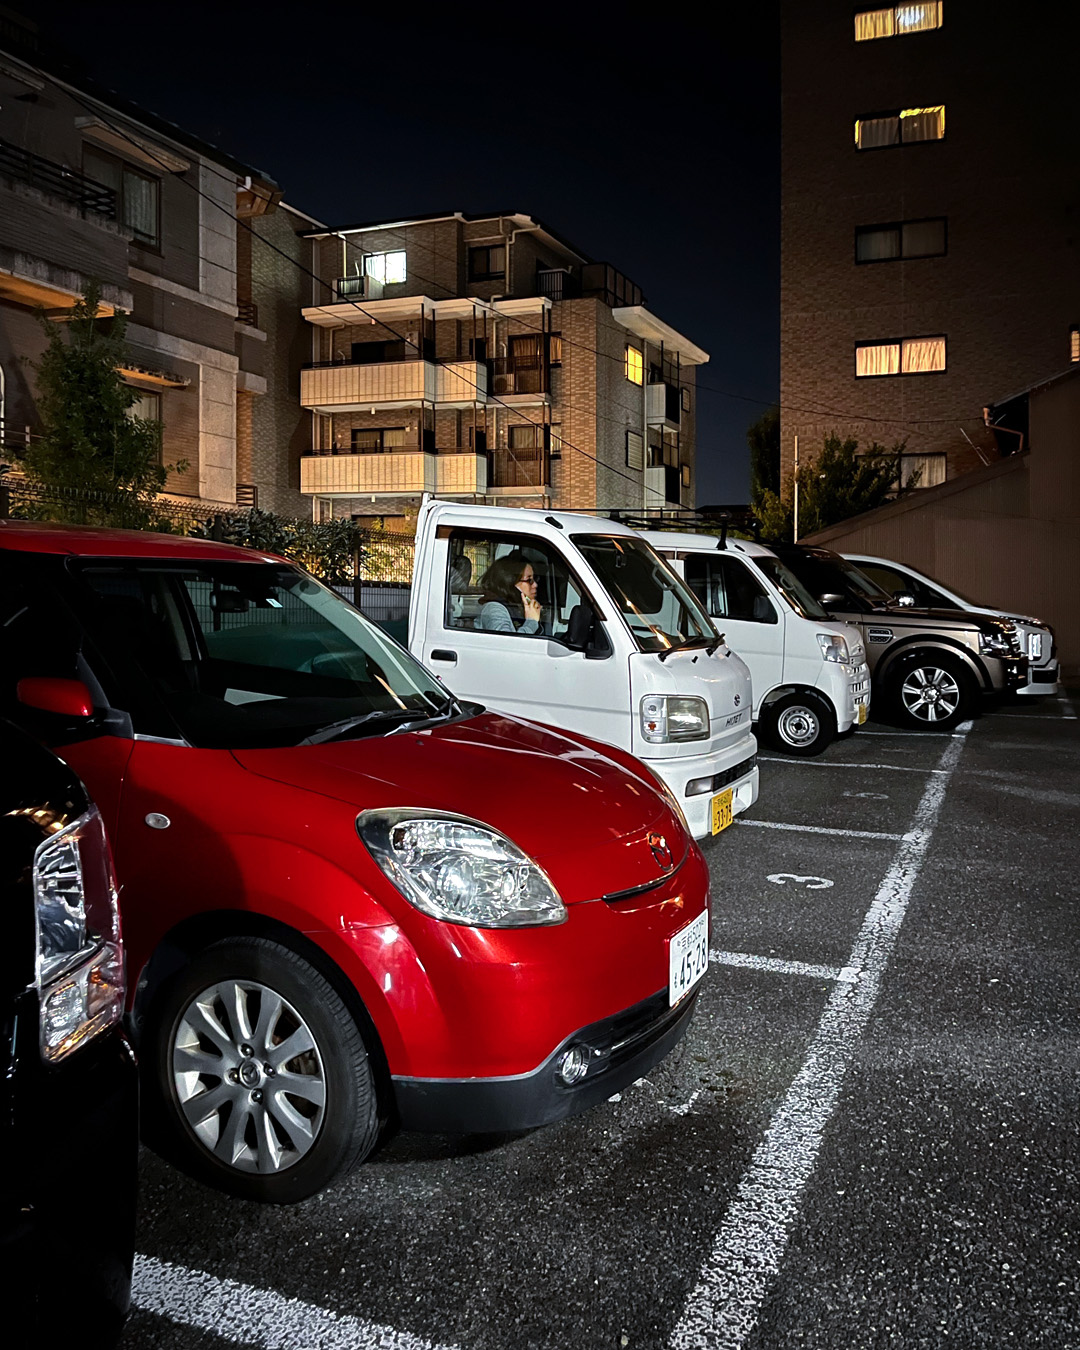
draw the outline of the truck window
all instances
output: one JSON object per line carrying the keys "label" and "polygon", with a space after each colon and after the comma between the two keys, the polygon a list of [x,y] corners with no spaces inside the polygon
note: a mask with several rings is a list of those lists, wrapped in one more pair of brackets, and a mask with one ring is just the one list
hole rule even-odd
{"label": "truck window", "polygon": [[[558,638],[566,632],[572,610],[583,600],[583,589],[561,555],[540,538],[520,534],[456,531],[450,536],[445,591],[444,625],[451,629],[474,629],[514,636],[541,636]],[[524,600],[534,598],[540,608],[539,618],[529,622]],[[518,585],[524,575],[535,581],[535,587]]]}
{"label": "truck window", "polygon": [[688,554],[684,561],[685,577],[692,590],[705,605],[711,617],[775,624],[779,621],[776,611],[765,589],[745,564],[736,558],[720,555]]}
{"label": "truck window", "polygon": [[707,642],[717,639],[716,630],[689,586],[669,568],[645,540],[592,534],[573,535],[573,540],[601,581],[611,599],[618,607],[640,650],[657,652],[696,641]]}

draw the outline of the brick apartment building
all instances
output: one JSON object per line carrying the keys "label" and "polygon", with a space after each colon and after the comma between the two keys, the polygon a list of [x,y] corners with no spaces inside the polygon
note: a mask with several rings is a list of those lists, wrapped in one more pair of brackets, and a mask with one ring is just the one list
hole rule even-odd
{"label": "brick apartment building", "polygon": [[[176,127],[71,75],[55,57],[39,49],[33,29],[5,11],[0,17],[0,435],[4,461],[17,465],[18,451],[38,429],[32,367],[46,345],[36,310],[61,321],[94,278],[102,287],[101,318],[121,309],[130,313],[127,335],[132,360],[123,377],[140,393],[134,412],[160,422],[163,462],[187,461],[187,469],[169,476],[168,495],[214,508],[253,503],[294,514],[311,508],[298,491],[298,461],[309,424],[294,398],[301,354],[295,345],[302,326],[293,319],[303,283],[256,241],[253,255],[248,225],[298,258],[307,248],[296,233],[317,223],[277,206],[281,194],[272,180]],[[260,314],[275,314],[271,293],[287,297],[288,331],[279,334],[260,326]]]}
{"label": "brick apartment building", "polygon": [[312,337],[310,364],[301,372],[300,401],[312,413],[312,454],[301,461],[301,490],[312,497],[318,518],[341,515],[402,516],[425,490],[485,502],[551,507],[641,510],[694,503],[695,370],[708,355],[649,311],[638,287],[609,264],[591,260],[535,218],[509,213],[485,216],[454,214],[309,232],[318,283],[303,310]]}
{"label": "brick apartment building", "polygon": [[931,486],[999,458],[999,444],[983,423],[982,410],[1080,360],[1080,141],[1069,93],[1075,86],[1075,46],[1066,35],[1071,6],[1000,7],[953,0],[873,8],[830,0],[814,5],[785,0],[782,10],[782,112],[781,443],[784,474],[792,469],[796,436],[804,463],[831,431],[889,445],[906,439],[905,472],[920,469],[920,486]]}

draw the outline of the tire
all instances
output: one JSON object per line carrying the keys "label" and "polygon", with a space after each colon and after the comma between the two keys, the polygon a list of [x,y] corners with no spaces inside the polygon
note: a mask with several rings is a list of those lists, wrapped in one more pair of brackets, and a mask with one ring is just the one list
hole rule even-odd
{"label": "tire", "polygon": [[291,949],[264,938],[246,937],[217,941],[164,984],[152,1008],[144,1044],[144,1135],[151,1146],[203,1182],[253,1202],[289,1204],[311,1197],[344,1176],[373,1150],[380,1133],[377,1091],[369,1055],[355,1018],[323,975]]}
{"label": "tire", "polygon": [[887,699],[900,725],[912,728],[948,731],[973,714],[978,691],[974,677],[959,659],[933,651],[903,658],[888,672]]}
{"label": "tire", "polygon": [[764,707],[759,718],[759,732],[771,747],[785,754],[806,757],[820,755],[836,737],[837,725],[835,713],[827,700],[809,690],[785,694]]}

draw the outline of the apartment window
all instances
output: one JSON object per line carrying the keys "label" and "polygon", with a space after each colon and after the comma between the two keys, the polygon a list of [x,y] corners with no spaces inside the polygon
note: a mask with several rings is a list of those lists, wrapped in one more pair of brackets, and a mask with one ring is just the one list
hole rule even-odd
{"label": "apartment window", "polygon": [[644,375],[643,368],[643,356],[640,350],[628,344],[625,348],[624,363],[624,371],[626,379],[639,386],[643,384]]}
{"label": "apartment window", "polygon": [[944,336],[935,336],[904,339],[886,342],[856,344],[856,378],[866,377],[943,372],[946,368],[946,340]]}
{"label": "apartment window", "polygon": [[941,27],[943,20],[943,4],[939,0],[935,3],[916,3],[860,12],[855,14],[855,40],[858,42],[933,30]]}
{"label": "apartment window", "polygon": [[855,144],[857,150],[867,150],[917,142],[940,140],[945,136],[945,105],[929,107],[910,108],[859,119],[855,121]]}
{"label": "apartment window", "polygon": [[690,465],[684,463],[681,467],[681,483],[683,488],[689,488],[691,484],[691,470]]}
{"label": "apartment window", "polygon": [[916,487],[923,488],[937,485],[946,482],[946,455],[942,453],[901,455],[899,459],[899,483],[902,487],[907,484],[913,474],[917,474]]}
{"label": "apartment window", "polygon": [[160,180],[146,174],[113,156],[86,145],[83,152],[83,171],[87,176],[113,189],[116,195],[119,222],[131,232],[137,242],[156,247],[160,244]]}
{"label": "apartment window", "polygon": [[563,442],[561,432],[561,424],[552,424],[550,431],[550,450],[549,454],[551,459],[561,459],[563,451]]}
{"label": "apartment window", "polygon": [[388,452],[405,448],[405,437],[406,431],[404,427],[386,427],[384,428],[353,428],[351,434],[351,448],[354,453],[373,453]]}
{"label": "apartment window", "polygon": [[504,245],[494,246],[474,247],[469,249],[469,276],[471,281],[483,281],[501,279],[505,277],[506,250]]}
{"label": "apartment window", "polygon": [[633,470],[642,470],[644,466],[644,443],[642,433],[626,430],[626,465]]}
{"label": "apartment window", "polygon": [[563,351],[562,337],[561,333],[548,333],[548,346],[549,366],[561,366]]}
{"label": "apartment window", "polygon": [[878,225],[857,227],[855,233],[855,258],[857,263],[863,263],[944,255],[946,251],[946,217]]}
{"label": "apartment window", "polygon": [[681,391],[681,405],[682,411],[687,412],[691,411],[691,392],[689,388],[683,387]]}
{"label": "apartment window", "polygon": [[1070,357],[1070,362],[1080,362],[1080,327],[1073,327],[1070,331],[1069,337]]}
{"label": "apartment window", "polygon": [[364,272],[366,276],[384,284],[402,283],[406,281],[406,253],[403,249],[389,252],[366,254],[364,258]]}
{"label": "apartment window", "polygon": [[535,423],[511,425],[508,430],[508,446],[511,451],[535,451],[543,448],[544,425]]}

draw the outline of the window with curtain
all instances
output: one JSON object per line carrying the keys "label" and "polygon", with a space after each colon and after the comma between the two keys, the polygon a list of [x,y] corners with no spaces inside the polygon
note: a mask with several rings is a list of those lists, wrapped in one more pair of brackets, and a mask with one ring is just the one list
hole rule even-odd
{"label": "window with curtain", "polygon": [[943,139],[945,134],[945,110],[944,105],[930,107],[905,109],[899,113],[901,141],[905,143],[938,140]]}
{"label": "window with curtain", "polygon": [[406,279],[406,250],[397,250],[387,252],[368,254],[364,256],[364,274],[374,280],[386,284],[404,283]]}
{"label": "window with curtain", "polygon": [[945,136],[945,105],[904,109],[896,112],[855,119],[855,144],[857,150],[867,150],[917,142],[940,140]]}
{"label": "window with curtain", "polygon": [[624,363],[625,378],[635,385],[643,385],[644,375],[643,356],[642,351],[628,344],[625,348]]}
{"label": "window with curtain", "polygon": [[946,252],[946,219],[942,217],[923,220],[857,227],[855,233],[856,262],[861,263],[939,256]]}
{"label": "window with curtain", "polygon": [[932,0],[928,3],[916,3],[860,12],[855,15],[855,38],[857,42],[934,30],[943,26],[943,0]]}
{"label": "window with curtain", "polygon": [[1080,362],[1080,327],[1073,327],[1070,331],[1069,340],[1070,362]]}
{"label": "window with curtain", "polygon": [[856,378],[891,375],[943,372],[946,368],[946,340],[944,336],[902,339],[898,341],[856,344]]}
{"label": "window with curtain", "polygon": [[946,455],[942,452],[928,454],[905,454],[900,457],[900,471],[899,476],[901,485],[906,485],[913,474],[918,474],[915,486],[922,488],[934,486],[946,481]]}
{"label": "window with curtain", "polygon": [[405,427],[385,427],[383,428],[353,428],[351,434],[351,448],[354,453],[378,453],[404,449],[406,432]]}
{"label": "window with curtain", "polygon": [[113,189],[116,194],[119,222],[131,232],[137,242],[156,247],[160,242],[160,180],[141,172],[118,158],[90,146],[85,146],[83,153],[83,171],[89,177]]}

